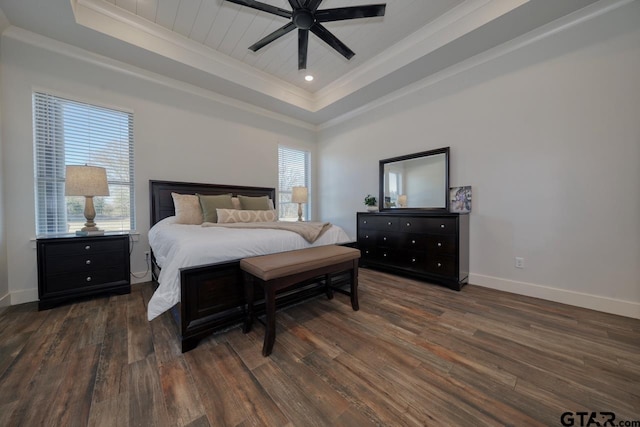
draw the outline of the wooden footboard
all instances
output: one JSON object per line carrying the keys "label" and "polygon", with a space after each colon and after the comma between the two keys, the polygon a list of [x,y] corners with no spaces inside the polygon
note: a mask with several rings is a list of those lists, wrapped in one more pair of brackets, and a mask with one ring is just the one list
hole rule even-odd
{"label": "wooden footboard", "polygon": [[[246,309],[244,300],[242,275],[239,266],[239,260],[219,263],[181,269],[181,302],[172,311],[180,332],[182,352],[186,352],[196,347],[201,339],[217,331],[242,323]],[[325,294],[325,287],[324,280],[314,279],[302,283],[277,296],[278,307],[287,306],[321,294]],[[342,286],[348,283],[347,275],[339,275],[332,279],[332,286]],[[254,307],[254,313],[261,316],[265,310],[264,299],[257,301]],[[262,295],[257,290],[255,295]]]}

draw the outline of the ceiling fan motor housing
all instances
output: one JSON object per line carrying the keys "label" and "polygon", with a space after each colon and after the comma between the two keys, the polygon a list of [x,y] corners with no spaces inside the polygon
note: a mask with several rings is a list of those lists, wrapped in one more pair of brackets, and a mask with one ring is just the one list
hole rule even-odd
{"label": "ceiling fan motor housing", "polygon": [[315,19],[312,12],[306,9],[298,9],[293,11],[292,19],[294,24],[298,29],[308,30],[315,24]]}

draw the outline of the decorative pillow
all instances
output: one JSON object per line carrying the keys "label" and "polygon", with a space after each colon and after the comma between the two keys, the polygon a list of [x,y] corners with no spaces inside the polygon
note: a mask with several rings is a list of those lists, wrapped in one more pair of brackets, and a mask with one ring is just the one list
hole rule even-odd
{"label": "decorative pillow", "polygon": [[174,203],[176,220],[175,223],[182,224],[198,225],[203,223],[203,215],[198,196],[181,194],[172,192],[171,194]]}
{"label": "decorative pillow", "polygon": [[242,210],[269,210],[273,209],[270,203],[269,204],[270,199],[266,196],[255,197],[245,196],[239,195],[238,197]]}
{"label": "decorative pillow", "polygon": [[203,218],[205,222],[217,223],[217,214],[216,209],[232,209],[233,206],[231,198],[231,194],[215,195],[202,195],[198,194],[200,204],[202,208]]}
{"label": "decorative pillow", "polygon": [[241,209],[241,205],[239,200],[238,197],[232,197],[233,210],[234,209],[240,210]]}
{"label": "decorative pillow", "polygon": [[217,209],[218,223],[237,223],[260,222],[275,222],[277,219],[277,215],[275,210],[246,210],[224,209]]}

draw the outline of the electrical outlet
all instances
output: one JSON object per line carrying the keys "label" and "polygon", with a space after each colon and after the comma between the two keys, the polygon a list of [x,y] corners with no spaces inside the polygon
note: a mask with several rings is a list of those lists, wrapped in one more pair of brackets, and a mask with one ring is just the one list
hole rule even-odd
{"label": "electrical outlet", "polygon": [[515,257],[515,267],[518,268],[524,268],[524,258],[520,257]]}
{"label": "electrical outlet", "polygon": [[150,256],[150,252],[149,251],[145,251],[145,260],[148,261],[149,261]]}

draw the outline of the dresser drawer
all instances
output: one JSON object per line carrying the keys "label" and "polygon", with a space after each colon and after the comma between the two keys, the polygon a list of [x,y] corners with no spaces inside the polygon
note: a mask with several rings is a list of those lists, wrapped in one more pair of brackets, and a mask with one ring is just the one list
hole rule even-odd
{"label": "dresser drawer", "polygon": [[69,273],[96,270],[112,267],[122,266],[126,260],[124,258],[125,254],[121,251],[113,251],[111,252],[91,252],[80,255],[63,256],[59,255],[51,256],[47,257],[45,261],[45,275],[64,273]]}
{"label": "dresser drawer", "polygon": [[456,262],[454,257],[442,256],[431,256],[426,259],[425,268],[427,272],[440,275],[447,276],[456,276]]}
{"label": "dresser drawer", "polygon": [[78,242],[71,242],[61,241],[47,244],[45,250],[47,257],[52,256],[68,256],[78,254],[91,254],[101,252],[118,251],[122,249],[123,245],[121,239],[98,240],[93,238]]}
{"label": "dresser drawer", "polygon": [[396,217],[386,216],[378,216],[374,215],[370,215],[359,217],[359,222],[358,226],[363,229],[367,229],[386,230],[394,231],[399,230],[400,218]]}
{"label": "dresser drawer", "polygon": [[425,237],[426,242],[427,242],[425,247],[429,254],[440,254],[453,255],[457,254],[458,248],[457,239],[455,235],[430,235]]}
{"label": "dresser drawer", "polygon": [[405,232],[435,234],[456,234],[457,231],[455,218],[439,217],[435,217],[433,218],[410,218],[402,219],[399,223],[400,231]]}

